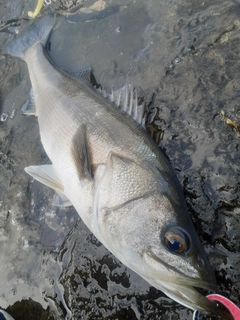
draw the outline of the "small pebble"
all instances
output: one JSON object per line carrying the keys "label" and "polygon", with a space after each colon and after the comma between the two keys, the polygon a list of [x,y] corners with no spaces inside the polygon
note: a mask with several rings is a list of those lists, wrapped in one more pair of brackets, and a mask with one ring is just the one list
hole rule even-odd
{"label": "small pebble", "polygon": [[5,122],[7,120],[8,116],[8,114],[6,113],[2,113],[1,116],[0,120],[3,122]]}

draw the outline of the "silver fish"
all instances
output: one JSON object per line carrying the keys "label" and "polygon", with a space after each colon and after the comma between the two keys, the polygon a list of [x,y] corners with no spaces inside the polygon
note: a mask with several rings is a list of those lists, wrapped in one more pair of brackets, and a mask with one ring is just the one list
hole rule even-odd
{"label": "silver fish", "polygon": [[[58,69],[48,58],[45,45],[54,24],[54,18],[46,15],[29,33],[13,42],[8,49],[9,53],[23,59],[27,63],[32,86],[32,93],[29,104],[25,108],[26,114],[35,114],[38,118],[41,140],[52,165],[30,166],[24,169],[35,179],[57,191],[52,204],[66,206],[73,205],[88,228],[119,260],[168,296],[189,308],[209,312],[213,311],[214,305],[194,288],[200,288],[212,290],[216,288],[214,274],[189,216],[180,185],[171,167],[163,154],[141,126],[136,122],[141,122],[141,112],[131,87],[127,86],[109,99],[96,91],[87,80],[87,71],[77,78]],[[117,102],[125,111],[120,110],[111,100]],[[118,102],[124,100],[123,104]]]}

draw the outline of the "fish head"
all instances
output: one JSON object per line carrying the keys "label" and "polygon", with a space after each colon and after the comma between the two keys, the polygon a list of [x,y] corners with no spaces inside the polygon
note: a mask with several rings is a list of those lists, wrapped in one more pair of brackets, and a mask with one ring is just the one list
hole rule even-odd
{"label": "fish head", "polygon": [[144,163],[140,164],[112,153],[108,159],[105,169],[98,181],[98,190],[95,197],[94,214],[95,231],[101,242],[127,266],[140,275],[152,285],[176,301],[192,309],[196,309],[210,313],[214,308],[214,303],[210,302],[205,296],[198,292],[198,288],[211,290],[216,289],[214,274],[191,220],[181,190],[175,176],[167,169],[162,175],[160,170],[153,165]]}

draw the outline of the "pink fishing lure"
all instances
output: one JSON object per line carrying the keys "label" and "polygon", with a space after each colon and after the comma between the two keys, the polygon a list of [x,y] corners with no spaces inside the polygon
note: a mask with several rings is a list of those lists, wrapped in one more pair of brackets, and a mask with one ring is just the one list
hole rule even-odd
{"label": "pink fishing lure", "polygon": [[[231,301],[225,297],[218,294],[211,294],[207,296],[208,299],[212,301],[217,301],[224,305],[228,310],[232,316],[234,320],[240,320],[240,309]],[[200,313],[197,309],[193,314],[193,320],[199,320],[199,317]]]}

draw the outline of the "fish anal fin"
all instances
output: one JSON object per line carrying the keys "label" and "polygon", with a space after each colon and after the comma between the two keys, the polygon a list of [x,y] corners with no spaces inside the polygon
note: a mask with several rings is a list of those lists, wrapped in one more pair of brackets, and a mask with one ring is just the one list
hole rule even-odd
{"label": "fish anal fin", "polygon": [[22,109],[23,114],[26,115],[33,115],[37,116],[37,112],[36,109],[34,96],[33,89],[31,88],[29,96],[29,98],[23,106]]}
{"label": "fish anal fin", "polygon": [[90,162],[89,155],[87,139],[86,130],[86,125],[82,124],[73,136],[72,141],[71,149],[72,157],[74,161],[79,180],[82,180],[86,178],[91,180],[92,176]]}
{"label": "fish anal fin", "polygon": [[49,187],[59,192],[63,193],[64,189],[62,183],[56,173],[54,169],[53,165],[41,165],[39,166],[30,166],[25,168],[24,170],[36,180]]}

